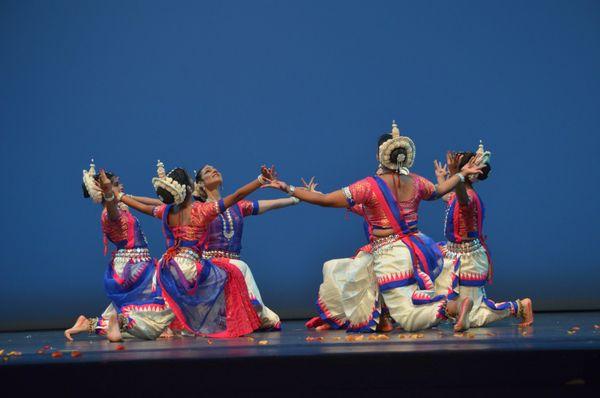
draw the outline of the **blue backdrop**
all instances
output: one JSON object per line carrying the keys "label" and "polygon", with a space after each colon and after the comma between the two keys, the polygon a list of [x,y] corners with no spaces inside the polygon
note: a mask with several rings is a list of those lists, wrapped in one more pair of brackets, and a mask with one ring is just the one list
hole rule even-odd
{"label": "blue backdrop", "polygon": [[[65,326],[79,314],[98,314],[106,303],[101,280],[108,258],[103,257],[98,206],[81,197],[81,172],[93,155],[98,165],[119,173],[129,193],[151,195],[156,160],[193,170],[208,162],[223,170],[226,193],[257,176],[260,163],[277,164],[283,179],[296,183],[301,176],[317,175],[322,191],[334,190],[374,172],[376,140],[394,118],[418,146],[415,172],[433,179],[432,159],[443,157],[446,149],[475,149],[480,137],[493,153],[493,174],[478,188],[488,208],[487,231],[497,274],[489,296],[499,299],[532,296],[537,309],[600,309],[598,242],[598,152],[600,128],[600,1],[479,2],[353,2],[311,2],[3,1],[0,5],[0,168],[3,173],[0,302],[0,329]],[[314,302],[324,260],[351,255],[364,242],[360,219],[344,212],[304,204],[247,220],[243,254],[253,270],[266,302],[284,317],[306,317],[314,313]],[[435,238],[442,239],[442,203],[422,203],[421,229]],[[140,219],[156,257],[164,248],[158,221],[142,215]],[[276,191],[260,191],[254,198],[280,197]]]}

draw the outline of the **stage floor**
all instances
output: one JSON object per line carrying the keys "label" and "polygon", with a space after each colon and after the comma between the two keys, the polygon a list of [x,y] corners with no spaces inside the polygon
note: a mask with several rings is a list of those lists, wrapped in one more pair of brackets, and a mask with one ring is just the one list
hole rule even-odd
{"label": "stage floor", "polygon": [[[4,350],[4,359],[10,351],[20,352],[21,356],[10,356],[3,364],[9,366],[23,364],[54,364],[68,362],[113,361],[137,361],[163,359],[216,358],[345,354],[423,352],[443,350],[447,351],[528,350],[600,349],[600,312],[558,313],[537,314],[533,327],[519,328],[512,319],[502,321],[491,327],[470,330],[459,334],[453,333],[449,325],[442,325],[437,328],[416,333],[408,333],[397,330],[385,335],[375,334],[350,334],[340,330],[320,332],[305,329],[303,321],[284,321],[282,332],[255,333],[247,337],[232,339],[212,339],[188,337],[179,337],[154,341],[126,340],[121,343],[111,343],[99,336],[77,335],[74,342],[67,342],[60,331],[43,331],[8,333],[0,333],[0,350]],[[59,358],[52,358],[53,351],[64,354]],[[72,352],[78,352],[81,356],[73,357]]]}
{"label": "stage floor", "polygon": [[[556,385],[597,385],[600,347],[600,312],[536,314],[533,327],[519,328],[513,319],[507,319],[487,328],[473,329],[461,334],[453,333],[449,324],[417,333],[408,333],[396,330],[384,336],[376,334],[348,334],[344,331],[318,332],[304,328],[303,321],[285,321],[281,332],[255,333],[247,337],[226,340],[186,337],[150,341],[128,340],[121,343],[110,343],[99,336],[77,335],[74,342],[66,342],[61,331],[37,331],[0,334],[0,350],[4,350],[0,373],[4,376],[43,370],[46,377],[52,369],[79,370],[80,377],[87,377],[83,370],[100,372],[108,366],[112,375],[124,369],[142,374],[144,369],[172,369],[193,367],[198,377],[218,377],[217,369],[242,374],[251,379],[252,372],[262,373],[257,379],[271,378],[268,372],[302,382],[305,374],[314,379],[305,381],[320,391],[327,390],[327,377],[349,378],[352,392],[369,386],[353,381],[352,370],[366,382],[372,377],[364,374],[379,371],[386,375],[390,367],[398,372],[391,374],[400,382],[415,389],[425,380],[430,380],[428,387],[440,388],[447,382],[465,387],[471,386],[472,381],[456,381],[458,369],[445,371],[450,368],[465,366],[491,372],[505,372],[504,376],[487,375],[484,379],[503,379],[516,385],[527,382],[528,373],[539,383],[552,383]],[[448,375],[448,382],[434,377],[435,372]],[[383,390],[393,387],[384,381],[377,385]],[[286,370],[303,373],[291,376]],[[313,377],[323,377],[317,382]]]}

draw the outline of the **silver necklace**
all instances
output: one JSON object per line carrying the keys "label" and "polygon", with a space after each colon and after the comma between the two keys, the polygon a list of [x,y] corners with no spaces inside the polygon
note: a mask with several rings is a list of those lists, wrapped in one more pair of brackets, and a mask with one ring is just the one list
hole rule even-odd
{"label": "silver necklace", "polygon": [[[219,218],[220,217],[222,221],[223,231],[223,235],[227,240],[231,240],[235,233],[233,221],[229,208],[227,208],[224,213],[225,217],[223,214],[219,214]],[[211,198],[210,198],[206,201],[211,202],[215,202],[215,200]],[[227,228],[228,226],[229,224],[229,228]]]}
{"label": "silver necklace", "polygon": [[[223,234],[226,239],[229,240],[234,236],[235,232],[233,222],[233,220],[230,212],[229,209],[226,209],[224,217],[222,213],[219,215],[222,221],[223,229]],[[229,229],[227,228],[227,224],[229,224]]]}

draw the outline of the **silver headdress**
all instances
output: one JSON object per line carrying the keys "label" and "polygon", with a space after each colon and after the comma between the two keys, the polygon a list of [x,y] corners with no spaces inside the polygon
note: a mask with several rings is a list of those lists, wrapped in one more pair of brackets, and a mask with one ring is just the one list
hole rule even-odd
{"label": "silver headdress", "polygon": [[94,161],[95,160],[91,159],[90,167],[89,170],[83,170],[83,183],[90,197],[94,203],[101,203],[103,198],[102,191],[97,184],[94,177],[95,177],[96,173]]}
{"label": "silver headdress", "polygon": [[483,144],[481,139],[478,148],[476,152],[476,156],[479,156],[480,158],[478,165],[487,164],[491,163],[490,162],[491,157],[491,153],[490,151],[486,151],[485,152]]}
{"label": "silver headdress", "polygon": [[[399,172],[397,173],[408,175],[409,173],[409,169],[414,163],[416,152],[416,147],[413,141],[409,137],[400,135],[400,131],[395,121],[393,121],[391,133],[392,137],[379,146],[379,159],[381,164],[387,168]],[[392,152],[399,148],[404,148],[407,154],[399,154],[396,159],[390,159]]]}
{"label": "silver headdress", "polygon": [[[152,183],[155,189],[162,188],[169,192],[173,196],[174,200],[173,204],[176,205],[182,204],[186,197],[186,187],[178,182],[171,178],[166,175],[164,165],[159,159],[157,165],[157,177],[152,178]],[[164,199],[159,194],[159,199],[164,202]]]}

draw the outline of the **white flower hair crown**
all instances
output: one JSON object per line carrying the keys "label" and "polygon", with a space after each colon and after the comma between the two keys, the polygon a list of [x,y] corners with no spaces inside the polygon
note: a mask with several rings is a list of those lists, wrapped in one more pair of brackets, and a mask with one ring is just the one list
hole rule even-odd
{"label": "white flower hair crown", "polygon": [[490,162],[491,157],[491,153],[490,151],[486,151],[485,152],[483,144],[481,139],[478,148],[476,152],[476,156],[479,156],[480,158],[478,165],[485,164],[489,164]]}
{"label": "white flower hair crown", "polygon": [[[157,165],[157,177],[152,178],[152,183],[155,189],[162,188],[169,192],[173,196],[174,200],[173,204],[177,205],[182,204],[186,197],[186,187],[178,182],[171,178],[166,175],[164,165],[159,159]],[[159,195],[159,199],[164,202],[164,198]]]}
{"label": "white flower hair crown", "polygon": [[83,183],[89,195],[93,202],[98,204],[102,202],[102,192],[96,183],[95,178],[96,173],[94,161],[95,160],[91,159],[90,167],[89,170],[83,170]]}
{"label": "white flower hair crown", "polygon": [[[410,171],[408,170],[414,163],[416,152],[416,147],[413,141],[409,137],[400,135],[400,131],[395,121],[393,121],[391,134],[392,138],[387,140],[379,146],[379,159],[381,164],[388,169],[397,171],[398,173],[408,175]],[[397,159],[390,159],[392,152],[399,148],[405,149],[406,153],[398,155]]]}

